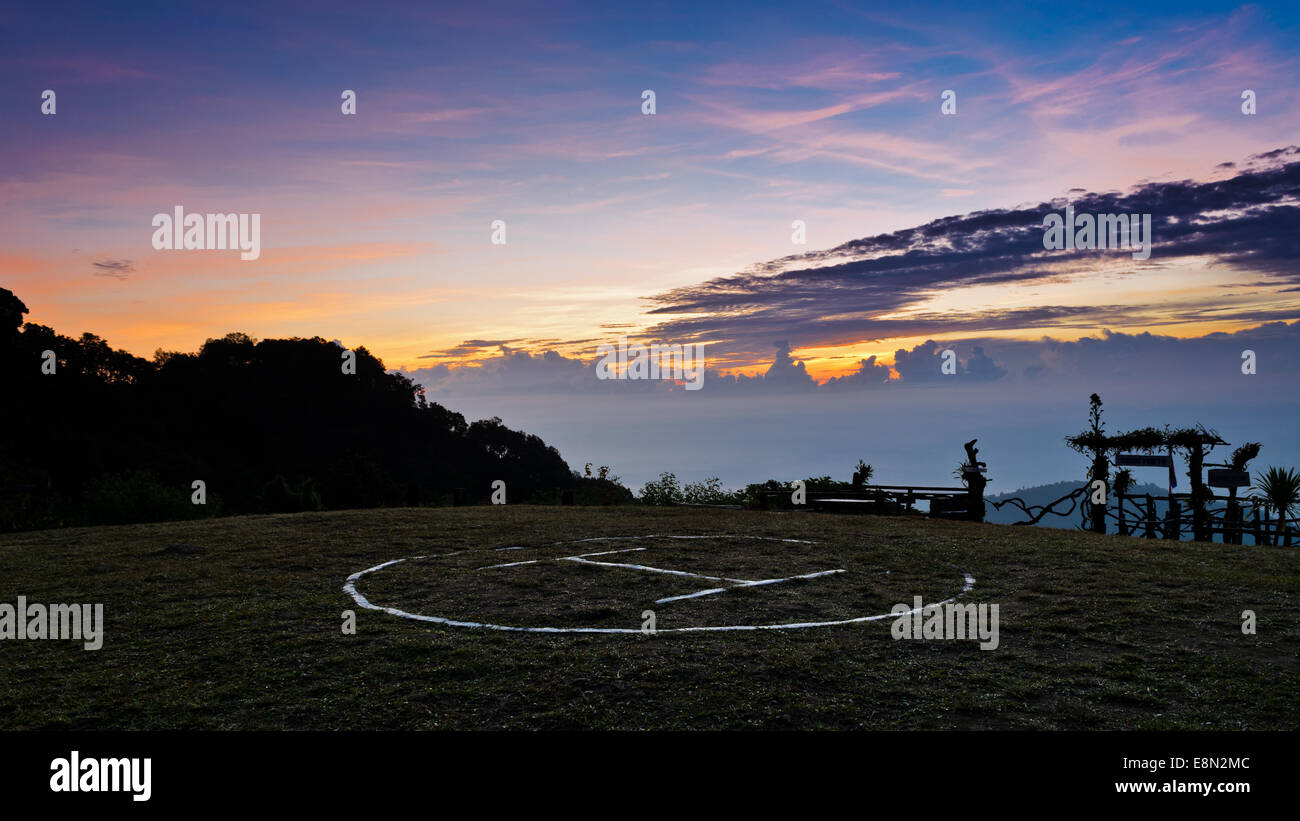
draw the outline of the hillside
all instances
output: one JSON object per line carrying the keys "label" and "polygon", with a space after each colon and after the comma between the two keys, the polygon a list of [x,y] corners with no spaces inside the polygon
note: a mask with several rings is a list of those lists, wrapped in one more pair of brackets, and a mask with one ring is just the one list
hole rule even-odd
{"label": "hillside", "polygon": [[[107,626],[102,649],[90,652],[70,641],[4,641],[0,729],[85,728],[405,728],[1075,728],[1300,729],[1300,550],[1157,542],[1055,530],[904,518],[641,507],[508,507],[391,509],[235,517],[192,522],[63,529],[0,535],[6,601],[102,602]],[[973,641],[895,640],[887,619],[805,629],[639,634],[645,609],[655,609],[664,630],[699,624],[814,622],[883,612],[916,596],[1000,605],[998,648],[984,651]],[[521,626],[574,625],[633,628],[623,635],[507,632],[418,621],[361,607],[343,588],[351,576],[357,593],[374,604],[451,620]],[[642,564],[745,579],[837,572],[717,595],[687,595],[708,583],[635,571]],[[1242,611],[1257,613],[1258,635],[1242,634]],[[356,615],[356,635],[341,630],[348,609]]]}

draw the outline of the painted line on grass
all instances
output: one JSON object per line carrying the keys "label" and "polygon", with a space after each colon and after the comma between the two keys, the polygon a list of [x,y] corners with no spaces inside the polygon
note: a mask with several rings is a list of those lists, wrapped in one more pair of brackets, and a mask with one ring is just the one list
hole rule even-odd
{"label": "painted line on grass", "polygon": [[[565,627],[530,627],[461,620],[415,613],[372,603],[357,589],[357,582],[365,576],[408,560],[400,557],[354,573],[348,577],[343,589],[360,607],[385,613],[402,618],[454,627],[477,628],[506,632],[557,634],[576,634],[641,635],[643,630],[636,628]],[[754,625],[713,625],[657,629],[654,634],[677,633],[750,631],[817,628],[863,623],[912,615],[925,609],[950,603],[973,589],[977,580],[969,573],[963,572],[964,585],[959,593],[936,604],[926,604],[903,613],[885,613],[845,619],[808,622]],[[776,541],[817,544],[811,541],[730,535],[724,536],[679,536],[653,535],[649,536],[599,537],[552,544],[581,543],[604,540],[666,538],[692,539],[713,538],[753,538]],[[744,583],[739,586],[750,586],[831,574],[844,571],[818,571],[804,576]],[[635,565],[618,566],[688,575],[699,575],[680,571],[667,571]],[[455,551],[436,558],[456,555],[465,551]],[[590,564],[614,564],[587,561]],[[735,587],[707,592],[721,592]],[[423,559],[427,556],[417,556],[410,559]],[[572,560],[582,557],[564,557]]]}

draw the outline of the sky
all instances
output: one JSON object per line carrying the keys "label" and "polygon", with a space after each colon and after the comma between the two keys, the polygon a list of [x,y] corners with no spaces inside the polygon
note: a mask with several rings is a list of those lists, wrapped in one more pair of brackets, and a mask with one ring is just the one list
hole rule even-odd
{"label": "sky", "polygon": [[[845,478],[859,457],[875,464],[879,480],[947,484],[963,440],[980,435],[992,492],[1075,476],[1083,467],[1060,440],[1085,424],[1088,393],[1101,392],[1114,428],[1205,422],[1231,442],[1264,441],[1261,462],[1300,464],[1296,419],[1299,327],[1300,12],[1294,4],[1165,3],[1076,5],[811,3],[475,4],[175,4],[52,4],[0,7],[0,282],[32,308],[28,319],[74,335],[88,330],[137,355],[187,349],[235,330],[257,337],[320,336],[367,349],[425,386],[429,397],[474,418],[497,416],[556,445],[571,465],[609,464],[634,487],[666,469],[691,480],[717,474],[728,484],[826,474]],[[706,345],[704,386],[597,379],[598,347],[620,338]],[[1079,212],[1151,215],[1151,258],[1115,250],[1045,250],[1042,218],[1070,206]],[[261,253],[155,249],[151,219],[180,205],[188,212],[260,214]],[[1258,358],[1257,373],[1240,373],[1244,350]],[[342,113],[342,91],[356,92],[355,114]],[[942,373],[945,350],[956,353],[956,374]],[[44,90],[56,92],[55,113],[42,113]]]}

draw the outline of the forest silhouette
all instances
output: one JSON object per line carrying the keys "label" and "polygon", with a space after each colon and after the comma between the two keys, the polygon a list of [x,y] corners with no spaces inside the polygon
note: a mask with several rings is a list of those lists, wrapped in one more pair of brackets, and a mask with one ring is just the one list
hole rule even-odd
{"label": "forest silhouette", "polygon": [[[0,530],[15,530],[72,525],[170,520],[225,514],[488,502],[494,480],[505,481],[509,501],[554,503],[573,490],[578,503],[630,502],[631,494],[614,481],[580,476],[540,437],[507,428],[499,418],[469,422],[460,414],[425,399],[424,390],[402,374],[392,373],[362,346],[355,349],[355,373],[344,373],[344,347],[319,337],[255,340],[240,332],[207,341],[197,353],[158,351],[152,361],[110,347],[105,340],[88,332],[76,340],[22,318],[29,310],[13,292],[0,287],[0,367],[7,389],[2,411],[5,434],[0,450]],[[204,482],[206,504],[194,504],[194,481]]]}

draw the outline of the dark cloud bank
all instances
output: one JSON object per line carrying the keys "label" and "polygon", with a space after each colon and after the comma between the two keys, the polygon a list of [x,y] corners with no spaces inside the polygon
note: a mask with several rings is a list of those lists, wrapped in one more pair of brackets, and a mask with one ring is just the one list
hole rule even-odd
{"label": "dark cloud bank", "polygon": [[[1300,148],[1291,146],[1251,157],[1237,175],[1225,180],[1146,183],[1127,193],[1084,193],[1070,197],[1077,213],[1152,214],[1154,243],[1152,259],[1141,263],[1117,251],[1044,251],[1042,218],[1065,207],[1065,200],[943,218],[918,227],[849,242],[831,249],[784,258],[734,276],[719,278],[652,297],[652,313],[663,320],[649,332],[655,337],[684,342],[702,340],[713,342],[715,353],[755,354],[775,339],[785,339],[795,349],[894,338],[957,334],[974,337],[994,331],[1074,325],[1141,324],[1149,312],[1143,305],[1050,306],[899,318],[884,317],[922,303],[938,292],[990,284],[1020,284],[1089,270],[1101,257],[1139,270],[1202,257],[1273,286],[1300,288]],[[1269,315],[1233,317],[1262,321],[1283,318]]]}
{"label": "dark cloud bank", "polygon": [[[1145,183],[1126,193],[1078,193],[1070,199],[1077,213],[1152,213],[1155,249],[1149,261],[1134,261],[1124,252],[1045,252],[1042,246],[1044,215],[1064,208],[1065,200],[943,218],[915,228],[849,242],[835,248],[779,259],[749,271],[652,296],[653,314],[663,319],[642,340],[707,341],[706,358],[715,365],[771,357],[768,368],[755,376],[724,376],[710,369],[698,397],[744,393],[824,393],[999,382],[1030,387],[1060,378],[1094,385],[1135,380],[1213,386],[1240,375],[1242,351],[1255,350],[1261,383],[1282,377],[1293,387],[1300,361],[1300,324],[1292,311],[1226,311],[1212,302],[1186,308],[1172,319],[1259,321],[1251,330],[1189,338],[1103,331],[1078,341],[1004,339],[990,333],[1076,325],[1140,324],[1171,317],[1137,305],[1046,306],[937,315],[918,313],[902,319],[884,317],[924,302],[938,292],[994,283],[1025,283],[1089,270],[1103,253],[1138,272],[1179,260],[1208,259],[1242,274],[1242,287],[1300,291],[1300,148],[1290,146],[1219,167],[1240,173],[1223,180]],[[569,358],[552,351],[536,355],[508,347],[513,340],[468,340],[442,355],[499,351],[476,368],[435,366],[410,373],[436,396],[554,393],[642,394],[683,392],[683,386],[661,381],[598,381],[594,359]],[[873,357],[855,362],[856,369],[818,385],[793,350],[928,335],[949,337],[894,352],[896,379]],[[939,367],[946,348],[958,354],[957,374],[945,376]]]}

